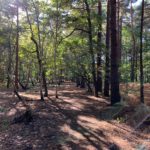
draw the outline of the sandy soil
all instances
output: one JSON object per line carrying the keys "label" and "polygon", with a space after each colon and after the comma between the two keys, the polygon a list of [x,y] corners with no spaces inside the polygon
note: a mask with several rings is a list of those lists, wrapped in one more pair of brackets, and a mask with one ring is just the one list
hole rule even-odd
{"label": "sandy soil", "polygon": [[[55,99],[54,95],[55,93],[54,88],[49,88],[49,96],[44,102],[39,100],[39,94],[37,89],[33,89],[30,91],[25,92],[21,92],[20,95],[24,98],[25,102],[21,102],[13,95],[12,91],[0,90],[0,150],[67,150],[108,150],[113,143],[118,146],[122,150],[135,150],[141,149],[150,150],[150,134],[145,132],[137,131],[130,125],[123,121],[119,120],[112,119],[111,117],[106,119],[102,118],[103,112],[107,110],[110,106],[109,101],[102,97],[96,98],[87,93],[84,89],[76,88],[74,84],[70,83],[71,84],[66,84],[59,88],[59,98]],[[19,115],[23,113],[26,109],[24,103],[29,106],[32,112],[33,116],[33,121],[26,125],[23,123],[11,124],[14,117]]]}

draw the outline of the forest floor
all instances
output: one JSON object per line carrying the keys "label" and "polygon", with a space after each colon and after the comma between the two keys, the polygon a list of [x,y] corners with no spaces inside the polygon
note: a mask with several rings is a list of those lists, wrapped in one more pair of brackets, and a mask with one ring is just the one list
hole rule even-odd
{"label": "forest floor", "polygon": [[[126,109],[123,110],[121,106],[111,107],[110,103],[107,99],[102,97],[96,98],[86,92],[86,90],[75,87],[75,84],[71,83],[67,83],[59,87],[59,98],[55,100],[55,91],[53,87],[49,87],[49,97],[44,100],[46,101],[40,101],[38,94],[38,89],[34,89],[24,92],[20,92],[20,94],[24,100],[23,102],[18,100],[11,91],[3,89],[0,90],[0,150],[108,150],[110,146],[116,145],[122,150],[150,150],[150,128],[146,127],[147,128],[135,130],[135,127],[139,122],[135,114],[139,106],[126,106]],[[30,107],[33,116],[33,120],[28,124],[23,123],[19,123],[13,124],[12,122],[13,118],[20,115],[26,110],[26,106]],[[149,104],[148,97],[147,99],[147,104]]]}

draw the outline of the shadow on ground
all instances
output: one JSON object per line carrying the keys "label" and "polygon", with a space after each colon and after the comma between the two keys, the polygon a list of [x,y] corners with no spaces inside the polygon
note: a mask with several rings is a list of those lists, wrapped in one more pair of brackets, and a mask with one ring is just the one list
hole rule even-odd
{"label": "shadow on ground", "polygon": [[[0,102],[1,106],[0,113],[0,149],[7,150],[13,150],[11,149],[20,150],[53,150],[57,149],[68,150],[107,150],[109,146],[114,142],[117,146],[121,148],[134,149],[140,144],[144,142],[147,146],[147,135],[142,134],[135,131],[130,127],[124,124],[120,124],[112,120],[107,121],[103,120],[100,116],[101,111],[109,105],[108,101],[102,98],[96,98],[86,93],[87,91],[76,88],[74,84],[62,86],[59,90],[59,98],[55,99],[54,94],[53,96],[54,90],[52,87],[49,91],[49,96],[44,102],[40,101],[30,101],[26,100],[26,104],[30,107],[33,115],[33,121],[26,125],[23,123],[11,124],[12,119],[16,116],[24,112],[26,109],[22,102],[20,102],[13,96],[11,92],[6,93],[3,90],[0,94],[1,97]],[[36,95],[36,92],[33,93]]]}

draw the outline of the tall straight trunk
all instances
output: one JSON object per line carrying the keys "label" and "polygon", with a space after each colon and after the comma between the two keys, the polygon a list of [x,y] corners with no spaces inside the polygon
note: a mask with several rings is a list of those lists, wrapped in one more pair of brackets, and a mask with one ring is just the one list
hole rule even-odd
{"label": "tall straight trunk", "polygon": [[110,4],[111,8],[111,103],[112,105],[118,102],[120,102],[120,98],[119,81],[119,70],[118,72],[119,67],[119,63],[118,63],[119,61],[118,46],[117,34],[116,17],[116,0],[111,0]]}
{"label": "tall straight trunk", "polygon": [[16,40],[16,58],[15,71],[15,89],[17,90],[19,88],[18,85],[18,68],[19,54],[19,13],[18,0],[16,1],[17,11],[17,27],[16,25],[17,29]]}
{"label": "tall straight trunk", "polygon": [[58,40],[58,33],[59,19],[58,15],[59,11],[59,4],[58,0],[56,1],[57,3],[56,9],[57,13],[56,22],[55,21],[56,25],[55,24],[56,27],[55,32],[55,36],[54,51],[54,68],[55,82],[55,97],[58,98],[58,82],[57,79],[58,81],[57,70],[57,63],[56,65],[57,61],[56,63],[57,59],[57,54]]}
{"label": "tall straight trunk", "polygon": [[[117,17],[116,21],[117,25],[117,33],[118,47],[118,54],[119,64],[121,64],[121,40],[122,42],[121,37],[121,32],[122,28],[121,30],[122,26],[122,16],[119,14],[121,14],[120,9],[120,0],[117,0],[117,15],[116,13]],[[121,74],[120,75],[121,77]]]}
{"label": "tall straight trunk", "polygon": [[[48,93],[47,82],[46,73],[46,69],[43,67],[42,72],[42,83],[44,90],[44,97],[48,97]],[[41,47],[42,51],[41,54],[42,56],[40,57],[43,57],[44,50],[43,45],[43,43]],[[45,65],[41,65],[43,66]],[[39,34],[39,36],[40,36],[40,35]]]}
{"label": "tall straight trunk", "polygon": [[[118,43],[117,41],[118,45],[118,59],[119,69],[121,66],[121,59],[122,47],[121,49],[122,41],[122,20],[121,11],[120,6],[121,8],[121,1],[119,0],[117,0],[116,4],[117,2],[117,12],[116,16],[117,16],[116,22],[117,26],[117,37]],[[119,81],[121,77],[121,72],[119,70]]]}
{"label": "tall straight trunk", "polygon": [[141,22],[140,37],[140,99],[143,104],[144,102],[144,84],[143,69],[143,28],[144,14],[144,0],[142,0],[142,5],[141,18]]}
{"label": "tall straight trunk", "polygon": [[7,75],[7,88],[11,87],[10,86],[11,80],[11,75],[12,71],[11,67],[12,63],[12,52],[11,41],[12,27],[12,23],[11,26],[11,33],[9,35],[8,40],[9,38],[9,43],[8,56],[8,62]]}
{"label": "tall straight trunk", "polygon": [[110,51],[110,0],[107,0],[107,18],[106,33],[106,49],[105,64],[105,74],[104,89],[104,96],[107,96],[108,98],[109,94],[109,90],[110,84],[109,86],[110,80],[110,63],[109,59]]}
{"label": "tall straight trunk", "polygon": [[134,31],[134,24],[133,15],[133,11],[132,0],[131,1],[131,6],[130,10],[131,20],[131,28],[132,32],[131,30],[132,37],[132,41],[133,41],[132,45],[131,56],[131,72],[130,79],[131,77],[131,82],[134,82],[135,80],[135,59],[136,45],[135,35],[133,29]]}
{"label": "tall straight trunk", "polygon": [[99,23],[98,36],[97,34],[98,38],[98,42],[97,40],[98,44],[97,44],[98,46],[97,51],[98,49],[97,58],[97,88],[99,92],[102,92],[102,59],[101,61],[102,53],[102,43],[101,45],[102,41],[102,33],[101,35],[102,29],[102,9],[101,0],[99,0],[98,5],[98,9]]}
{"label": "tall straight trunk", "polygon": [[12,61],[11,54],[12,56],[11,48],[9,48],[8,52],[9,50],[8,55],[8,62],[7,75],[7,88],[9,88],[10,87],[11,77],[10,78],[11,74],[11,67]]}
{"label": "tall straight trunk", "polygon": [[97,86],[96,73],[95,60],[93,48],[93,39],[92,26],[91,17],[91,13],[88,2],[89,1],[85,0],[84,1],[86,7],[87,15],[88,29],[88,34],[89,38],[88,36],[89,40],[89,51],[91,56],[92,64],[92,75],[93,79],[94,91],[94,96],[98,97],[98,91]]}

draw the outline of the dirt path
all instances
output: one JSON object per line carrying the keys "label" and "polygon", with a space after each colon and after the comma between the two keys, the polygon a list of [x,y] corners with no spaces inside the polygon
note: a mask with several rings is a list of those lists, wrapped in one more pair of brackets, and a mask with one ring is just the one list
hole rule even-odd
{"label": "dirt path", "polygon": [[96,150],[107,150],[109,146],[113,143],[117,145],[123,150],[135,150],[139,148],[145,147],[146,150],[150,150],[150,138],[148,134],[140,133],[136,131],[131,127],[123,123],[120,123],[114,120],[102,120],[100,116],[102,110],[108,106],[109,102],[102,98],[96,98],[92,96],[87,94],[85,90],[77,89],[74,84],[66,84],[60,88],[59,94],[59,98],[56,100],[53,95],[54,95],[54,89],[50,87],[49,94],[49,98],[44,102],[38,101],[39,97],[36,89],[31,92],[25,92],[19,93],[24,97],[26,97],[26,104],[30,106],[33,114],[33,120],[30,124],[26,125],[24,123],[18,124],[11,124],[11,120],[17,115],[21,114],[25,109],[24,105],[16,99],[10,91],[1,90],[0,95],[0,150],[56,150]]}

